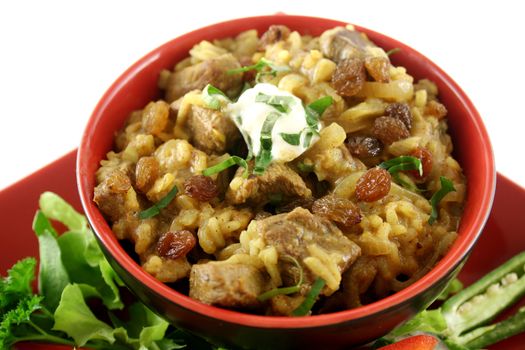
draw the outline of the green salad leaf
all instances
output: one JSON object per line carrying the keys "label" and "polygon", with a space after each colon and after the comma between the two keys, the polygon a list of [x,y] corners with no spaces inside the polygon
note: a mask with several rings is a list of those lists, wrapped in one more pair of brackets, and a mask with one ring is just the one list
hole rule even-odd
{"label": "green salad leaf", "polygon": [[55,236],[45,230],[42,234],[38,235],[40,260],[39,283],[39,292],[44,298],[43,302],[50,311],[54,311],[60,302],[60,296],[65,287],[70,283],[70,279],[62,260],[62,253]]}
{"label": "green salad leaf", "polygon": [[[179,337],[186,333],[178,329],[175,333],[172,326],[141,303],[136,301],[125,304],[121,296],[124,285],[103,255],[89,226],[85,217],[54,193],[46,192],[40,198],[40,210],[36,213],[33,225],[39,244],[40,257],[39,284],[39,293],[34,293],[31,286],[35,276],[36,259],[31,257],[19,261],[7,272],[7,276],[0,279],[0,349],[8,349],[13,345],[21,341],[49,342],[74,347],[83,346],[94,349],[110,349],[163,350],[178,349],[184,347],[193,348],[192,340],[197,337]],[[59,235],[51,222],[58,221],[68,229]],[[215,349],[210,343],[199,339],[198,343],[206,344],[208,349]],[[92,300],[98,300],[96,311],[90,306]],[[116,311],[126,307],[126,313]]]}

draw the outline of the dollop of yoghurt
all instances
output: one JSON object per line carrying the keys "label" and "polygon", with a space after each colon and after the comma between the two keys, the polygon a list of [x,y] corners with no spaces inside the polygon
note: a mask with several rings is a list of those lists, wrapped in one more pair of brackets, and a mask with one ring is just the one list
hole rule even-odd
{"label": "dollop of yoghurt", "polygon": [[[263,126],[270,115],[274,122],[271,131],[271,149],[272,161],[281,162],[289,162],[298,157],[317,141],[319,137],[317,132],[312,131],[312,126],[307,124],[306,112],[301,100],[289,92],[280,89],[274,85],[266,83],[259,83],[252,88],[245,90],[236,102],[228,104],[225,111],[234,122],[240,131],[253,155],[257,156],[261,151],[261,135],[263,131]],[[323,127],[319,121],[314,128],[318,131]]]}

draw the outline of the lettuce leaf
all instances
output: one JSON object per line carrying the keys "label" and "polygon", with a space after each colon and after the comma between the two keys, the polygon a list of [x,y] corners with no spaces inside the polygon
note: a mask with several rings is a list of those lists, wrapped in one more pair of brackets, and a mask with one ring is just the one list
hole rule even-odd
{"label": "lettuce leaf", "polygon": [[74,339],[76,345],[83,346],[89,341],[98,339],[108,341],[111,345],[115,340],[114,334],[114,329],[106,323],[99,320],[93,313],[87,305],[84,299],[81,288],[76,284],[69,284],[64,289],[61,296],[60,303],[54,314],[55,323],[53,329],[64,332]]}

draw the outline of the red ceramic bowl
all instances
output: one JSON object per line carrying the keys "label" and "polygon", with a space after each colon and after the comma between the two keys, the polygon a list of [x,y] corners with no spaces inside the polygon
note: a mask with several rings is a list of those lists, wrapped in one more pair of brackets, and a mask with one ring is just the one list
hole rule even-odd
{"label": "red ceramic bowl", "polygon": [[347,24],[333,20],[299,16],[273,15],[232,20],[202,28],[175,39],[152,51],[123,73],[104,95],[96,107],[85,130],[78,153],[77,174],[78,187],[84,209],[108,260],[132,291],[146,304],[177,326],[190,330],[222,344],[251,348],[334,348],[365,343],[383,335],[395,326],[429,305],[464,264],[483,227],[491,208],[495,187],[495,167],[489,138],[478,113],[461,88],[444,72],[426,57],[400,42],[370,30],[356,26],[358,30],[365,32],[374,42],[385,49],[400,48],[401,52],[392,56],[393,64],[405,66],[416,79],[429,78],[439,86],[441,100],[449,111],[450,132],[454,141],[455,155],[464,169],[468,184],[466,204],[457,240],[444,258],[425,276],[409,287],[393,295],[371,304],[351,310],[303,318],[259,316],[232,311],[205,305],[168,287],[145,272],[123,249],[93,201],[95,174],[100,161],[111,148],[115,131],[119,130],[132,110],[143,108],[149,101],[160,97],[157,85],[158,73],[186,57],[192,46],[204,39],[209,40],[234,36],[247,29],[256,29],[262,34],[271,24],[283,24],[303,34],[320,35],[324,30]]}

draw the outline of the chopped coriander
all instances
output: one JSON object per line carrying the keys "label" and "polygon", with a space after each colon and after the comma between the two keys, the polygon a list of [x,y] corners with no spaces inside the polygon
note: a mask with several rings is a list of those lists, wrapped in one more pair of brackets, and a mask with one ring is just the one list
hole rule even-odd
{"label": "chopped coriander", "polygon": [[313,130],[317,131],[318,125],[322,115],[327,108],[331,106],[333,102],[333,98],[330,96],[326,96],[317,100],[306,106],[305,110],[306,112],[306,120],[309,127]]}
{"label": "chopped coriander", "polygon": [[301,133],[294,133],[296,134],[288,133],[280,133],[281,138],[290,145],[297,146],[301,143],[300,142]]}
{"label": "chopped coriander", "polygon": [[314,165],[310,164],[307,164],[303,162],[299,162],[297,165],[297,169],[298,167],[299,171],[304,172],[306,173],[311,172],[314,170]]}
{"label": "chopped coriander", "polygon": [[253,174],[258,175],[262,175],[266,169],[270,164],[272,159],[271,151],[265,150],[263,149],[255,158],[255,166],[253,172]]}
{"label": "chopped coriander", "polygon": [[203,90],[203,92],[202,96],[208,108],[216,110],[220,109],[221,105],[221,99],[224,100],[229,101],[229,98],[219,89],[215,87],[210,84],[207,84]]}
{"label": "chopped coriander", "polygon": [[292,313],[293,316],[305,316],[309,313],[321,291],[325,285],[325,281],[318,277],[314,282],[310,290],[305,299]]}
{"label": "chopped coriander", "polygon": [[401,156],[388,160],[379,164],[379,167],[389,171],[392,175],[400,171],[411,170],[418,170],[419,174],[422,175],[423,171],[421,160],[419,158],[410,156]]}
{"label": "chopped coriander", "polygon": [[311,139],[312,139],[314,133],[313,130],[309,130],[306,134],[303,142],[303,146],[304,148],[308,148],[309,147],[311,143]]}
{"label": "chopped coriander", "polygon": [[259,155],[256,156],[255,161],[255,165],[253,173],[257,175],[261,175],[266,169],[269,165],[272,159],[271,148],[272,150],[272,131],[276,121],[281,115],[277,113],[270,113],[266,118],[262,126],[260,137],[260,150]]}
{"label": "chopped coriander", "polygon": [[391,175],[394,178],[395,182],[402,186],[403,187],[413,192],[421,192],[421,191],[416,185],[408,176],[403,173],[398,172]]}
{"label": "chopped coriander", "polygon": [[333,103],[333,98],[330,96],[325,96],[313,102],[307,106],[310,109],[316,112],[319,117],[320,118],[327,108],[331,106]]}
{"label": "chopped coriander", "polygon": [[234,165],[237,165],[244,168],[243,177],[247,178],[248,174],[248,165],[246,161],[240,157],[236,156],[231,156],[231,157],[215,165],[203,170],[202,174],[206,176],[210,176],[220,172]]}
{"label": "chopped coriander", "polygon": [[140,212],[139,213],[138,215],[140,219],[145,219],[150,218],[159,214],[160,214],[161,209],[165,207],[173,200],[177,193],[178,192],[178,188],[176,186],[172,186],[174,187],[168,192],[169,193],[158,202],[149,208]]}
{"label": "chopped coriander", "polygon": [[456,190],[453,185],[452,181],[445,177],[441,176],[440,179],[441,188],[436,192],[432,196],[430,200],[432,208],[431,214],[429,218],[428,222],[431,226],[437,219],[439,214],[438,209],[438,205],[441,200],[450,192],[455,192]]}
{"label": "chopped coriander", "polygon": [[[262,57],[256,64],[242,67],[237,69],[232,69],[227,71],[227,74],[233,74],[242,73],[254,70],[256,70],[258,73],[256,77],[256,82],[259,82],[262,75],[270,75],[275,76],[279,72],[286,72],[291,70],[288,66],[277,66],[272,62]],[[269,71],[263,71],[264,67],[269,67]]]}
{"label": "chopped coriander", "polygon": [[286,295],[296,293],[300,291],[301,286],[303,283],[303,270],[301,266],[297,260],[291,256],[286,256],[286,259],[294,263],[297,267],[299,271],[299,280],[296,285],[288,287],[275,288],[261,294],[256,299],[262,302],[272,298],[278,295]]}
{"label": "chopped coriander", "polygon": [[401,49],[399,48],[394,48],[392,49],[387,51],[386,54],[387,56],[391,56],[391,55],[401,51]]}
{"label": "chopped coriander", "polygon": [[290,110],[290,106],[294,101],[293,96],[285,96],[269,95],[259,92],[256,96],[255,101],[265,103],[273,107],[277,110],[282,113],[288,113]]}
{"label": "chopped coriander", "polygon": [[238,124],[240,126],[242,126],[243,122],[243,120],[241,116],[239,115],[235,117],[235,121],[237,125]]}

